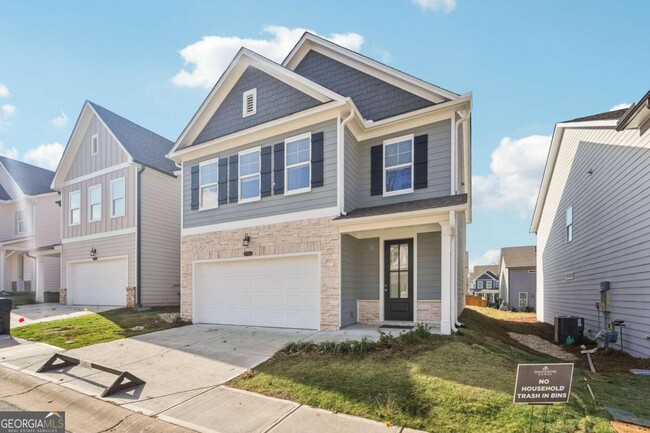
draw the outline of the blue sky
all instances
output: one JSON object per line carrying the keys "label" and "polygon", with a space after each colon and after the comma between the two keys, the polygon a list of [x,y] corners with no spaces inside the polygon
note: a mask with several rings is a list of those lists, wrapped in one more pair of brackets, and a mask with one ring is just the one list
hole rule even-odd
{"label": "blue sky", "polygon": [[[175,140],[207,93],[207,86],[218,78],[221,65],[228,62],[242,41],[270,56],[282,57],[301,29],[309,29],[325,37],[332,37],[392,66],[459,93],[474,92],[473,131],[474,218],[467,237],[472,262],[484,262],[502,246],[534,244],[534,237],[528,233],[531,213],[553,126],[558,121],[609,110],[616,105],[636,101],[647,91],[649,66],[647,26],[650,4],[646,1],[491,1],[467,0],[327,1],[298,3],[294,1],[156,1],[74,1],[4,2],[0,14],[0,152],[44,166],[55,166],[61,145],[65,145],[84,100],[89,99],[171,139]],[[183,69],[188,73],[174,80]]]}

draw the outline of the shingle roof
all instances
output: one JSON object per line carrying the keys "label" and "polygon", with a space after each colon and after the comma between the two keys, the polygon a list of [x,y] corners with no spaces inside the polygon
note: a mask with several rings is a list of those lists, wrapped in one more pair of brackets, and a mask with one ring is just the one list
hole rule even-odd
{"label": "shingle roof", "polygon": [[139,163],[166,173],[172,174],[177,168],[173,161],[169,160],[165,155],[170,151],[174,144],[173,142],[114,113],[92,102],[88,101],[89,103],[120,142],[126,149],[135,161]]}
{"label": "shingle roof", "polygon": [[536,246],[523,246],[521,247],[507,247],[501,249],[501,256],[503,262],[504,260],[506,268],[536,267]]}
{"label": "shingle roof", "polygon": [[3,156],[0,156],[0,164],[2,164],[25,195],[37,195],[52,192],[50,188],[51,183],[54,176],[54,172]]}
{"label": "shingle roof", "polygon": [[469,279],[470,283],[476,279],[486,272],[491,271],[495,276],[499,277],[499,265],[474,265],[474,271],[470,274]]}
{"label": "shingle roof", "polygon": [[616,120],[620,119],[627,110],[627,108],[625,109],[617,110],[600,113],[584,117],[577,118],[563,122],[561,123],[567,123],[588,121],[605,120]]}
{"label": "shingle roof", "polygon": [[392,204],[369,207],[363,208],[359,208],[347,213],[346,215],[337,217],[337,220],[383,215],[395,213],[415,211],[465,204],[467,203],[467,193],[457,195],[417,200]]}
{"label": "shingle roof", "polygon": [[9,200],[12,198],[9,195],[2,186],[1,184],[0,187],[0,200],[4,201]]}

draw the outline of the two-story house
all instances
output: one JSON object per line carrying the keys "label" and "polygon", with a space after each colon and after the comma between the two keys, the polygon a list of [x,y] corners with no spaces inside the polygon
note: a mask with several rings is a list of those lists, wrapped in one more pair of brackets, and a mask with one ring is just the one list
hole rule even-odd
{"label": "two-story house", "polygon": [[78,305],[154,306],[178,304],[180,276],[180,182],[175,173],[176,165],[164,156],[174,146],[172,142],[88,100],[84,105],[53,179],[52,188],[61,192],[62,209],[61,302]]}
{"label": "two-story house", "polygon": [[469,277],[469,285],[468,292],[473,295],[479,296],[486,300],[491,304],[495,304],[499,297],[499,265],[476,265]]}
{"label": "two-story house", "polygon": [[6,157],[0,155],[0,290],[34,292],[38,301],[43,301],[43,293],[46,291],[59,292],[60,261],[59,245],[60,217],[57,192],[49,189],[54,172]]}
{"label": "two-story house", "polygon": [[429,322],[443,333],[451,333],[463,307],[466,282],[465,226],[471,217],[470,182],[470,132],[471,94],[457,95],[306,32],[281,66],[247,49],[240,50],[176,142],[169,156],[182,166],[182,194],[181,315],[192,322],[319,329],[335,329],[355,323],[402,323]]}

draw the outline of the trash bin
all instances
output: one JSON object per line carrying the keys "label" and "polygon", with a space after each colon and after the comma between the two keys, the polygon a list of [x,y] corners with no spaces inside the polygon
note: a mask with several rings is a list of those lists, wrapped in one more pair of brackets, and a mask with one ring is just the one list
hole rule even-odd
{"label": "trash bin", "polygon": [[6,334],[10,334],[10,319],[13,302],[11,299],[4,298],[0,298],[0,335]]}

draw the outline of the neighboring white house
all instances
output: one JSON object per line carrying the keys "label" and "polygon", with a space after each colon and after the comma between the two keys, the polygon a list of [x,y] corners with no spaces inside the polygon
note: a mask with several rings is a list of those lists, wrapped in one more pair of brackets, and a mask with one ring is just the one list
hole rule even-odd
{"label": "neighboring white house", "polygon": [[180,180],[175,176],[176,165],[164,156],[172,148],[172,142],[87,100],[84,105],[61,160],[51,187],[61,192],[62,210],[62,243],[61,302],[80,305],[150,306],[179,304],[180,276]]}
{"label": "neighboring white house", "polygon": [[5,157],[0,155],[0,290],[26,292],[35,292],[37,301],[43,301],[43,294],[47,291],[58,292],[60,273],[60,208],[58,204],[59,197],[57,192],[50,189],[50,185],[54,172]]}
{"label": "neighboring white house", "polygon": [[639,102],[628,109],[608,112],[556,124],[531,228],[537,235],[537,281],[538,291],[537,314],[539,320],[552,323],[556,315],[575,315],[585,318],[586,337],[593,338],[613,320],[624,320],[623,349],[634,356],[650,357],[650,180],[650,91]]}
{"label": "neighboring white house", "polygon": [[472,94],[459,95],[389,67],[306,32],[281,66],[247,49],[240,50],[177,141],[169,156],[183,167],[182,271],[181,316],[195,322],[334,330],[355,323],[403,323],[428,322],[447,335],[456,329],[457,316],[463,310],[467,275],[465,227],[471,218],[470,125]]}

